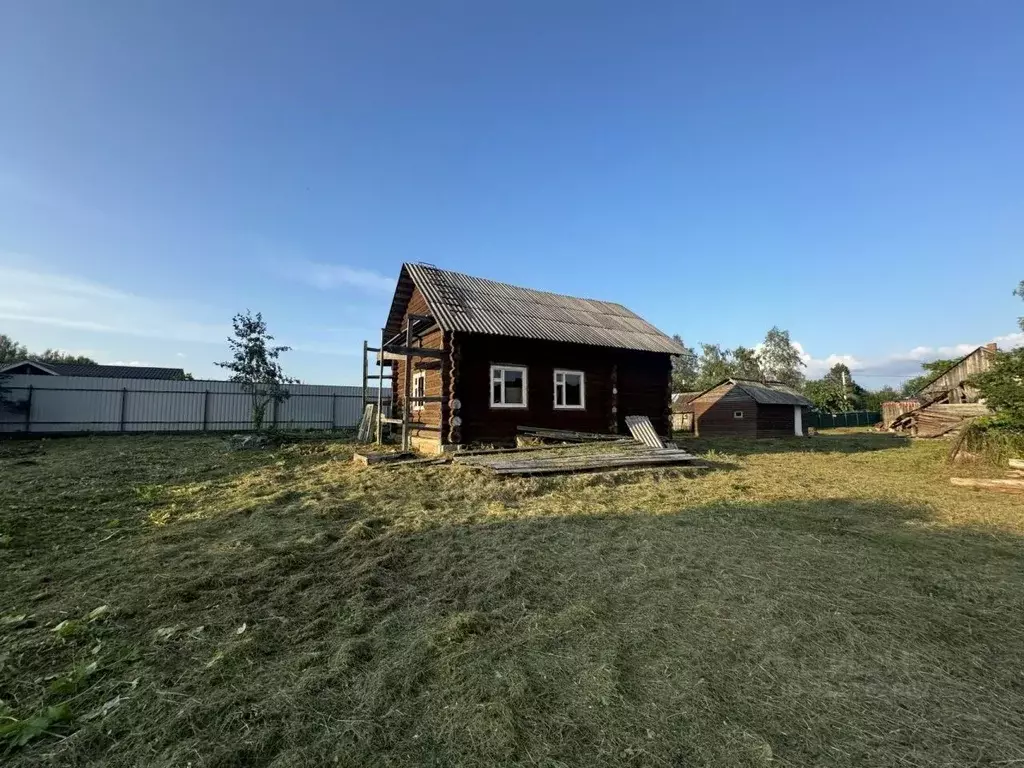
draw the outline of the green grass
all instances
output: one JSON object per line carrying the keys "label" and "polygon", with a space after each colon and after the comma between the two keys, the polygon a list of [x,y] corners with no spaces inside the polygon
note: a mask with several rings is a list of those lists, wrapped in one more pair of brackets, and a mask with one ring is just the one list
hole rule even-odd
{"label": "green grass", "polygon": [[951,487],[947,477],[973,470],[945,463],[947,444],[865,435],[824,435],[803,441],[686,442],[716,466],[698,477],[677,469],[502,480],[463,467],[354,467],[349,444],[307,441],[264,452],[227,452],[215,437],[86,438],[0,443],[0,758],[6,765],[115,766],[875,766],[1012,765],[1024,761],[1024,510],[1021,498]]}

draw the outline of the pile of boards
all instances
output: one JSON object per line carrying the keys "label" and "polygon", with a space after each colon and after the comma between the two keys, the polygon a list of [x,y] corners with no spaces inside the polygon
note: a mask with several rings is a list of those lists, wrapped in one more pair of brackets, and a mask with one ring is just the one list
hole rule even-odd
{"label": "pile of boards", "polygon": [[487,470],[499,475],[530,475],[609,470],[613,469],[694,464],[699,459],[684,450],[672,448],[655,448],[626,439],[607,444],[598,448],[575,445],[567,446],[541,446],[534,448],[525,448],[476,452],[470,451],[453,455],[453,460],[456,464]]}
{"label": "pile of boards", "polygon": [[462,450],[442,457],[420,458],[414,454],[390,452],[354,454],[353,461],[360,465],[406,466],[413,464],[437,464],[450,462],[507,476],[535,475],[663,466],[694,465],[699,463],[699,459],[671,443],[666,443],[657,435],[648,417],[627,417],[626,422],[634,439],[613,435],[522,427],[518,431],[534,438],[572,441],[567,444],[469,450]]}
{"label": "pile of boards", "polygon": [[975,418],[990,414],[988,407],[981,403],[932,403],[902,414],[892,423],[891,430],[899,432],[906,432],[917,437],[928,438],[954,434]]}

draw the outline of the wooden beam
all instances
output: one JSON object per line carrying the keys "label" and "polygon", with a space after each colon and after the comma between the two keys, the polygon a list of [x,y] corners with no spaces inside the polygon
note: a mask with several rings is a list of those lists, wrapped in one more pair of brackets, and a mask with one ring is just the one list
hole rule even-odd
{"label": "wooden beam", "polygon": [[[383,362],[378,354],[378,373],[374,378],[378,379],[377,394],[377,420],[375,433],[377,445],[382,444],[383,430],[383,413],[382,409],[383,401]],[[381,348],[383,348],[386,334],[386,329],[381,329]],[[392,389],[392,403],[394,398],[394,392]]]}
{"label": "wooden beam", "polygon": [[406,459],[412,459],[417,458],[415,454],[409,453],[375,453],[368,452],[364,453],[353,453],[353,463],[365,466],[380,463],[400,461]]}
{"label": "wooden beam", "polygon": [[1009,467],[1013,469],[1019,469],[1024,470],[1024,459],[1009,459],[1008,462]]}
{"label": "wooden beam", "polygon": [[[412,356],[406,356],[404,362],[404,388],[402,408],[402,451],[409,451],[410,440],[409,429],[410,399],[412,391]],[[411,322],[407,322],[406,329],[406,348],[412,348],[413,331]]]}
{"label": "wooden beam", "polygon": [[986,490],[1009,493],[1024,494],[1024,479],[989,479],[952,477],[950,480],[951,484],[962,487],[973,487]]}
{"label": "wooden beam", "polygon": [[442,359],[444,355],[443,351],[430,348],[421,348],[412,346],[410,337],[407,341],[406,346],[390,347],[383,353],[386,359],[388,358],[396,360],[401,359],[406,359],[412,357],[419,357],[435,359]]}

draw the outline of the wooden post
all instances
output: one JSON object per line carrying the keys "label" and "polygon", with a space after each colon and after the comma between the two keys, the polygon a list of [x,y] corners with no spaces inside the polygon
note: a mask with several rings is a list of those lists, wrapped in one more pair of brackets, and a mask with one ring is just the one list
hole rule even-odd
{"label": "wooden post", "polygon": [[204,393],[202,420],[202,431],[208,431],[208,426],[209,422],[208,419],[210,392],[207,388]]}
{"label": "wooden post", "polygon": [[610,434],[618,434],[618,399],[617,376],[617,364],[613,364],[610,377],[611,381],[611,404],[610,427]]}
{"label": "wooden post", "polygon": [[126,405],[128,391],[127,388],[123,388],[120,409],[120,420],[119,431],[124,433],[125,429]]}
{"label": "wooden post", "polygon": [[[377,420],[376,429],[376,442],[378,445],[382,444],[382,439],[383,415],[382,411],[383,399],[383,365],[384,349],[386,338],[386,328],[381,328],[381,341],[378,353],[377,403],[376,416]],[[394,392],[392,388],[392,403],[394,398]]]}
{"label": "wooden post", "polygon": [[[365,405],[367,404],[368,384],[368,342],[364,339],[363,346],[362,379],[362,393],[361,410],[365,409]],[[332,424],[334,421],[334,417],[332,412]]]}
{"label": "wooden post", "polygon": [[27,433],[31,431],[31,412],[33,396],[33,386],[30,384],[28,388],[28,395],[25,414],[25,432]]}
{"label": "wooden post", "polygon": [[412,356],[410,352],[413,337],[411,320],[407,319],[406,324],[406,353],[404,357],[404,371],[402,417],[402,451],[409,451],[409,423],[411,388]]}

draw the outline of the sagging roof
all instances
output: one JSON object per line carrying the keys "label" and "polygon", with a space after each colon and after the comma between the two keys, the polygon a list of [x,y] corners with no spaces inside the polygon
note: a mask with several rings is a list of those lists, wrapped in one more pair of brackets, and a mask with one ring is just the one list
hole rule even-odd
{"label": "sagging roof", "polygon": [[620,304],[538,291],[440,269],[426,264],[406,263],[402,267],[386,330],[387,337],[393,337],[400,332],[404,309],[414,286],[420,290],[437,325],[443,330],[496,335],[674,354],[684,354],[685,350],[671,338]]}
{"label": "sagging roof", "polygon": [[730,384],[744,392],[759,404],[788,405],[799,405],[809,407],[813,405],[811,401],[794,388],[780,382],[774,381],[764,382],[752,380],[730,378],[722,381],[701,393],[698,397],[725,384]]}
{"label": "sagging roof", "polygon": [[142,366],[120,366],[114,365],[55,363],[24,360],[0,366],[0,373],[11,371],[27,365],[34,369],[40,375],[119,378],[180,380],[184,378],[184,370],[180,368],[166,368]]}

